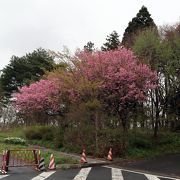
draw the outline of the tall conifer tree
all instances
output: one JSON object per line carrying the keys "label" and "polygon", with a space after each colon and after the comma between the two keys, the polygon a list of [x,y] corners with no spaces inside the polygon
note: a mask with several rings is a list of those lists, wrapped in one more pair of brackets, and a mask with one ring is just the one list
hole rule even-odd
{"label": "tall conifer tree", "polygon": [[85,52],[86,51],[91,52],[95,51],[94,43],[93,43],[90,41],[88,42],[87,43],[84,47]]}
{"label": "tall conifer tree", "polygon": [[122,41],[122,44],[126,47],[131,47],[133,45],[134,37],[137,33],[142,31],[148,28],[157,28],[152,18],[151,19],[151,14],[149,13],[147,8],[144,6],[142,6],[142,7],[137,14],[136,17],[133,18],[132,21],[129,22],[128,26],[125,30]]}
{"label": "tall conifer tree", "polygon": [[118,33],[115,31],[114,31],[109,35],[107,36],[106,40],[107,42],[103,44],[102,48],[101,46],[102,51],[106,51],[113,50],[117,49],[120,44],[119,37]]}

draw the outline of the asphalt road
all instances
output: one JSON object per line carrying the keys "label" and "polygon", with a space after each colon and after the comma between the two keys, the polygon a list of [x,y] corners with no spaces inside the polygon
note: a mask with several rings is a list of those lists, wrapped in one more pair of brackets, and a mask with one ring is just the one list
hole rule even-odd
{"label": "asphalt road", "polygon": [[91,167],[79,169],[75,169],[63,170],[59,169],[54,171],[40,172],[38,172],[31,168],[11,168],[7,175],[0,175],[0,179],[7,180],[58,180],[171,180],[175,179],[177,180],[177,178],[173,178],[154,175],[151,174],[141,173],[135,171],[131,171],[117,168],[109,167],[103,167],[97,166],[99,167]]}
{"label": "asphalt road", "polygon": [[[173,154],[171,155],[165,155],[157,157],[152,159],[140,161],[137,162],[124,165],[123,167],[128,168],[139,170],[146,171],[153,173],[164,174],[171,176],[176,176],[180,177],[180,154]],[[121,166],[121,164],[118,165]]]}

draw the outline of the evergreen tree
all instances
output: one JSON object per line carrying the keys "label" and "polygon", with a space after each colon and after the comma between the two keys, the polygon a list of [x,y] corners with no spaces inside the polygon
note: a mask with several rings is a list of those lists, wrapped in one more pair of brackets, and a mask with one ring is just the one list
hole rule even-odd
{"label": "evergreen tree", "polygon": [[54,61],[52,57],[50,56],[46,50],[40,48],[36,50],[31,53],[29,53],[22,57],[12,56],[12,57],[9,64],[2,70],[2,73],[0,79],[1,86],[3,91],[8,98],[10,96],[12,92],[17,91],[19,86],[20,87],[25,85],[29,85],[32,81],[37,81],[44,75],[46,71],[51,71],[54,67]]}
{"label": "evergreen tree", "polygon": [[142,7],[137,14],[136,17],[133,18],[132,21],[129,22],[128,26],[125,30],[125,31],[123,35],[122,44],[127,47],[131,47],[133,45],[134,37],[137,33],[148,28],[157,28],[152,18],[151,19],[151,14],[150,14],[145,6],[142,6]]}
{"label": "evergreen tree", "polygon": [[93,44],[90,40],[84,47],[84,50],[89,52],[93,52],[95,50],[94,46],[94,42]]}
{"label": "evergreen tree", "polygon": [[119,37],[118,33],[115,31],[114,31],[109,35],[107,36],[106,40],[107,42],[103,44],[103,46],[101,48],[102,51],[105,51],[114,50],[118,48],[120,44]]}

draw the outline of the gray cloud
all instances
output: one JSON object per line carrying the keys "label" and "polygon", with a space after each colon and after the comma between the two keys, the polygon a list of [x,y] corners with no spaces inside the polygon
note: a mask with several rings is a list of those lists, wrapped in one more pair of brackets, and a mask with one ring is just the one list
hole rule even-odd
{"label": "gray cloud", "polygon": [[147,6],[148,9],[157,25],[161,25],[165,23],[173,23],[179,20],[179,0],[163,1],[165,0],[96,0],[0,0],[0,21],[1,25],[0,32],[0,70],[9,62],[11,56],[14,55],[21,56],[39,47],[61,51],[64,44],[73,51],[78,47],[82,48],[88,41],[94,42],[96,47],[100,47],[104,43],[106,36],[114,30],[115,30],[120,34],[120,38],[122,37],[124,30],[127,26],[129,21],[133,18],[141,7],[143,5]]}

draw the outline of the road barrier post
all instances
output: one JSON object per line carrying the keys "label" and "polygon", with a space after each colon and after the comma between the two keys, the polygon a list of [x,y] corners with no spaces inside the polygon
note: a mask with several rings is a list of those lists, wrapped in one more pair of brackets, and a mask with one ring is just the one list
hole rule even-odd
{"label": "road barrier post", "polygon": [[8,171],[9,162],[10,156],[10,150],[7,150],[5,154],[5,171]]}
{"label": "road barrier post", "polygon": [[36,165],[36,169],[40,168],[39,167],[38,156],[37,158],[38,154],[37,156],[38,151],[34,150],[33,149],[34,159]]}

